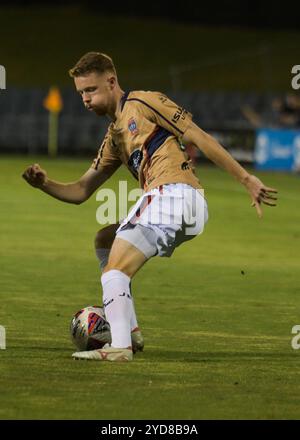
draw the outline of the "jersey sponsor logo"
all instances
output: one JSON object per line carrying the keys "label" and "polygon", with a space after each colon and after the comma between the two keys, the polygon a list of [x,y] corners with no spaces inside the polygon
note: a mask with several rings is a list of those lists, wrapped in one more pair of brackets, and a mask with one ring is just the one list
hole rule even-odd
{"label": "jersey sponsor logo", "polygon": [[133,151],[133,152],[130,156],[128,162],[128,166],[130,170],[135,177],[138,177],[139,168],[143,157],[143,154],[141,150],[137,149]]}
{"label": "jersey sponsor logo", "polygon": [[173,122],[176,124],[179,120],[180,119],[185,120],[185,119],[187,112],[186,110],[181,107],[178,107],[172,119],[172,123]]}
{"label": "jersey sponsor logo", "polygon": [[132,137],[133,136],[138,134],[138,130],[136,122],[133,117],[131,117],[128,122],[128,128],[131,133]]}
{"label": "jersey sponsor logo", "polygon": [[164,105],[168,100],[168,98],[166,96],[162,95],[159,97],[159,99]]}

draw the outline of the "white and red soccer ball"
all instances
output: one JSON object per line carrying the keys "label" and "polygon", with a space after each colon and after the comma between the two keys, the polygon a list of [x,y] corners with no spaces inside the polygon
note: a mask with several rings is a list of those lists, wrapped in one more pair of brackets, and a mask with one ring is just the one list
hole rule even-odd
{"label": "white and red soccer ball", "polygon": [[71,338],[76,347],[81,351],[102,348],[107,343],[111,343],[111,336],[109,323],[106,320],[103,308],[98,306],[87,306],[76,313],[71,321],[70,328]]}

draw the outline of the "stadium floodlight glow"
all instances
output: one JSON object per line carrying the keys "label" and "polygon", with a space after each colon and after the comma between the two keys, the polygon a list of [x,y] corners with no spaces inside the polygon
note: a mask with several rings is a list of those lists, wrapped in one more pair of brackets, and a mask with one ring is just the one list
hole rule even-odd
{"label": "stadium floodlight glow", "polygon": [[6,70],[4,66],[0,65],[0,89],[4,90],[5,88],[6,90]]}

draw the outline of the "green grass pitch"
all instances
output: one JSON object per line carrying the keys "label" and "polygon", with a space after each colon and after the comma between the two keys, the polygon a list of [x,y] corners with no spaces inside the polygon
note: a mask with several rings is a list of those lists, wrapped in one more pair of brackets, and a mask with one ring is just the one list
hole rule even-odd
{"label": "green grass pitch", "polygon": [[[57,159],[2,156],[0,160],[1,207],[0,288],[1,293],[0,324],[7,328],[7,350],[0,350],[0,419],[279,419],[300,418],[300,352],[291,348],[291,328],[300,322],[299,304],[300,216],[300,176],[281,174],[256,173],[267,185],[279,188],[279,205],[275,208],[265,208],[263,220],[258,218],[246,192],[231,176],[213,167],[199,166],[197,173],[205,188],[209,206],[210,219],[203,234],[178,248],[171,259],[154,258],[138,273],[133,282],[133,293],[140,324],[145,338],[145,351],[136,355],[133,363],[121,364],[75,361],[70,357],[74,350],[69,338],[69,323],[72,316],[82,306],[101,303],[100,274],[93,248],[93,239],[100,226],[96,221],[96,210],[99,205],[94,195],[85,204],[78,206],[62,203],[27,185],[21,177],[24,167],[38,160],[54,180],[73,181],[86,170],[91,161],[82,159]],[[109,186],[117,188],[119,179],[130,178],[130,188],[136,185],[124,168],[108,182]]]}

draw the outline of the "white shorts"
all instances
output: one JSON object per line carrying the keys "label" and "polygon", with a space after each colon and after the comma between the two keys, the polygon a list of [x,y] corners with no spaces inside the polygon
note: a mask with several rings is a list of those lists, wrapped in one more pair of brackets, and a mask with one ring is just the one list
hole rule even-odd
{"label": "white shorts", "polygon": [[203,194],[203,190],[196,189],[186,184],[176,183],[172,184],[162,185],[144,194],[135,204],[131,209],[128,215],[121,223],[116,232],[117,237],[128,241],[140,250],[148,258],[156,255],[169,257],[180,244],[191,239],[203,232],[204,226],[208,219],[208,212],[207,203]]}

